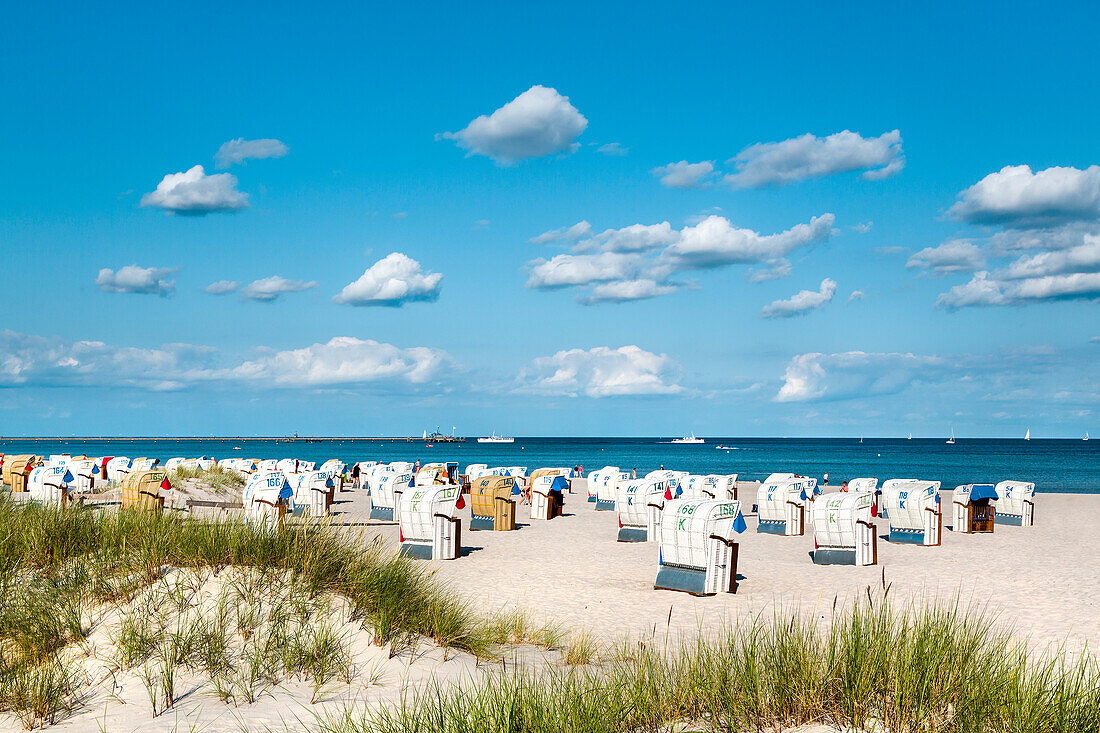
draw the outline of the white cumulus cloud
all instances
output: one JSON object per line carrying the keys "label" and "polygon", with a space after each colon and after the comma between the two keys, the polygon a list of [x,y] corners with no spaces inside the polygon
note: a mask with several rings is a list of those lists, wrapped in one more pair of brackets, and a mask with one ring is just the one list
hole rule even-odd
{"label": "white cumulus cloud", "polygon": [[591,226],[589,222],[583,220],[573,225],[548,231],[534,237],[529,240],[532,244],[544,244],[562,241],[574,241],[588,235],[591,231]]}
{"label": "white cumulus cloud", "polygon": [[170,268],[145,268],[135,265],[127,265],[116,271],[109,268],[100,269],[95,280],[96,287],[105,292],[140,294],[152,294],[164,297],[175,291],[175,282],[165,279],[177,270]]}
{"label": "white cumulus cloud", "polygon": [[787,299],[777,300],[766,306],[761,311],[761,317],[766,318],[787,318],[821,308],[832,300],[837,290],[837,283],[829,278],[825,278],[817,291],[803,290]]}
{"label": "white cumulus cloud", "polygon": [[214,295],[222,295],[234,292],[239,289],[239,283],[236,281],[220,280],[209,284],[203,289],[206,293]]}
{"label": "white cumulus cloud", "polygon": [[521,370],[517,380],[519,390],[550,395],[578,396],[583,395],[598,398],[611,396],[672,394],[682,392],[683,388],[677,383],[679,367],[671,357],[646,351],[634,344],[613,349],[608,347],[598,347],[587,350],[578,349],[562,350],[551,356],[537,358],[528,366]]}
{"label": "white cumulus cloud", "polygon": [[540,258],[529,263],[530,270],[527,284],[527,288],[542,289],[551,289],[609,281],[633,279],[639,268],[642,260],[637,255],[607,252],[595,254],[583,255],[559,254],[548,260]]}
{"label": "white cumulus cloud", "polygon": [[887,178],[899,172],[905,165],[900,131],[894,130],[876,137],[866,138],[854,132],[846,130],[824,137],[818,137],[808,133],[798,137],[778,142],[758,143],[747,147],[730,161],[736,166],[736,172],[726,175],[723,182],[738,188],[755,188],[773,185],[782,185],[839,173],[862,170],[864,179],[871,180]]}
{"label": "white cumulus cloud", "polygon": [[651,173],[660,179],[661,184],[665,187],[683,189],[697,188],[703,185],[706,178],[714,171],[714,161],[703,161],[695,164],[684,160],[651,169]]}
{"label": "white cumulus cloud", "polygon": [[736,227],[725,217],[712,215],[707,217],[697,225],[686,227],[680,232],[679,240],[671,245],[663,254],[680,269],[713,267],[731,264],[769,263],[787,255],[796,249],[815,242],[827,240],[833,234],[834,215],[828,213],[811,219],[808,224],[799,224],[786,231],[770,235],[762,235],[750,229]]}
{"label": "white cumulus cloud", "polygon": [[235,212],[249,207],[248,195],[237,190],[237,178],[229,173],[206,175],[202,165],[196,165],[187,171],[165,175],[155,191],[145,194],[141,200],[141,206],[161,209],[172,214],[198,216],[218,212]]}
{"label": "white cumulus cloud", "polygon": [[844,399],[900,392],[915,381],[932,378],[945,367],[946,360],[938,356],[926,356],[909,353],[868,353],[860,350],[835,354],[811,353],[796,355],[787,365],[781,386],[775,399],[780,402],[799,402]]}
{"label": "white cumulus cloud", "polygon": [[315,343],[305,348],[270,352],[244,362],[226,373],[226,378],[239,379],[265,386],[288,387],[320,387],[342,385],[362,385],[374,383],[404,383],[418,385],[439,379],[454,365],[450,356],[442,350],[425,347],[402,348],[391,344],[349,337],[335,337],[324,343]]}
{"label": "white cumulus cloud", "polygon": [[936,247],[929,247],[921,250],[910,256],[905,266],[911,269],[915,268],[930,271],[938,276],[956,272],[972,272],[984,267],[985,259],[981,249],[970,241],[964,240],[950,240]]}
{"label": "white cumulus cloud", "polygon": [[589,295],[580,299],[583,304],[590,305],[605,302],[621,302],[647,299],[675,292],[678,288],[674,285],[658,282],[652,279],[640,279],[636,280],[624,280],[602,283],[594,286]]}
{"label": "white cumulus cloud", "polygon": [[949,215],[968,222],[982,224],[998,224],[1016,228],[1054,225],[1080,221],[1095,221],[1100,218],[1100,166],[1093,165],[1083,170],[1071,167],[1051,167],[1034,173],[1029,165],[1008,166],[988,175],[959,194],[958,200],[948,211]]}
{"label": "white cumulus cloud", "polygon": [[421,301],[435,301],[440,293],[443,275],[439,273],[424,272],[420,263],[402,253],[394,252],[372,265],[356,280],[346,286],[333,298],[333,302],[346,305],[365,306],[372,305],[398,307],[408,302]]}
{"label": "white cumulus cloud", "polygon": [[612,142],[597,146],[597,152],[605,155],[614,156],[624,156],[628,154],[629,148],[623,146],[617,142]]}
{"label": "white cumulus cloud", "polygon": [[279,158],[288,154],[289,148],[282,142],[276,139],[266,139],[246,140],[242,138],[238,138],[223,143],[215,155],[215,168],[224,169],[251,159]]}
{"label": "white cumulus cloud", "polygon": [[270,302],[275,300],[280,296],[287,293],[299,292],[313,288],[317,286],[317,281],[301,281],[289,279],[276,275],[256,280],[244,287],[241,293],[242,298],[262,302]]}
{"label": "white cumulus cloud", "polygon": [[437,138],[452,139],[470,155],[482,155],[490,158],[500,165],[510,165],[527,158],[541,157],[575,148],[575,141],[586,128],[588,123],[585,117],[570,103],[569,98],[558,93],[555,89],[536,85],[487,116],[483,115],[476,118],[462,131],[441,133]]}

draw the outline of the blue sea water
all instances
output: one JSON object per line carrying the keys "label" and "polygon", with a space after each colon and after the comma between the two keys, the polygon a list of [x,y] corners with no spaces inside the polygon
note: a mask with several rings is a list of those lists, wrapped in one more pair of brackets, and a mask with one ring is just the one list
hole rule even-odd
{"label": "blue sea water", "polygon": [[[586,473],[610,464],[626,470],[637,468],[639,475],[660,466],[697,473],[737,473],[744,480],[759,480],[774,472],[790,472],[819,477],[828,472],[831,486],[857,476],[917,478],[941,481],[945,490],[964,483],[993,483],[1007,479],[1032,481],[1041,492],[1100,493],[1100,441],[1058,439],[959,439],[953,446],[940,439],[852,438],[707,438],[703,445],[670,445],[667,438],[517,438],[514,444],[442,443],[427,448],[425,441],[334,439],[291,443],[241,438],[49,440],[0,439],[0,453],[116,455],[158,457],[162,462],[175,456],[275,458],[288,457],[319,461],[336,457],[349,463],[360,460],[457,461],[462,469],[469,464],[544,466],[583,466]],[[733,450],[717,450],[718,445],[732,446]]]}

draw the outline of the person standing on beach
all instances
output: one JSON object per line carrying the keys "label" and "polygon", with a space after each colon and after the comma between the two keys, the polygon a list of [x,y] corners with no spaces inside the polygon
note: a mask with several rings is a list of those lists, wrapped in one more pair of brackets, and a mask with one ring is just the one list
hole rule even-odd
{"label": "person standing on beach", "polygon": [[823,487],[827,489],[829,482],[829,476],[828,472],[825,472],[823,476]]}

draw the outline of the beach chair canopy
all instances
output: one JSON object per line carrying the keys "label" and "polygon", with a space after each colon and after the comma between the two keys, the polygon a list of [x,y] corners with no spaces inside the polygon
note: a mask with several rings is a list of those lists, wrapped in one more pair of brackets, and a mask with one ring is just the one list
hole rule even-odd
{"label": "beach chair canopy", "polygon": [[243,493],[244,502],[246,506],[252,503],[261,503],[275,505],[282,503],[293,497],[293,491],[285,475],[279,470],[259,471],[246,486]]}
{"label": "beach chair canopy", "polygon": [[997,496],[996,509],[999,514],[1005,514],[1017,516],[1023,515],[1025,501],[1034,501],[1035,487],[1034,483],[1019,481],[1003,481],[995,485]]}
{"label": "beach chair canopy", "polygon": [[848,481],[848,489],[849,493],[859,491],[876,492],[878,485],[878,479],[874,477],[868,478],[853,478]]}
{"label": "beach chair canopy", "polygon": [[472,480],[474,474],[479,471],[488,467],[487,464],[481,463],[475,464],[469,464],[465,469],[464,474]]}
{"label": "beach chair canopy", "polygon": [[739,501],[730,501],[687,499],[666,501],[662,516],[659,534],[661,564],[701,570],[708,566],[708,557],[712,553],[713,535],[731,539],[735,533],[743,532],[746,527]]}
{"label": "beach chair canopy", "polygon": [[546,495],[553,491],[562,492],[568,491],[569,487],[568,479],[564,476],[560,475],[544,475],[532,478],[531,488],[532,492],[539,493]]}
{"label": "beach chair canopy", "polygon": [[113,457],[106,464],[107,477],[110,482],[115,483],[120,483],[126,474],[130,472],[131,466],[129,458],[125,457]]}
{"label": "beach chair canopy", "polygon": [[957,486],[953,493],[952,498],[953,503],[962,505],[966,505],[978,500],[995,500],[999,497],[993,484],[969,484]]}
{"label": "beach chair canopy", "polygon": [[716,475],[707,475],[689,474],[679,481],[677,498],[693,499],[718,498],[725,499],[724,486],[720,490],[718,485],[720,477]]}
{"label": "beach chair canopy", "polygon": [[856,526],[858,521],[871,522],[871,510],[874,497],[870,491],[853,491],[841,493],[831,493],[815,501],[811,514],[815,540],[819,546],[825,547],[850,549],[856,547]]}
{"label": "beach chair canopy", "polygon": [[182,457],[174,457],[167,460],[164,464],[164,471],[171,472],[175,471],[183,465],[186,459]]}
{"label": "beach chair canopy", "polygon": [[53,454],[48,456],[45,462],[45,465],[50,466],[68,466],[72,459],[71,454]]}
{"label": "beach chair canopy", "polygon": [[413,477],[412,471],[402,472],[388,471],[376,476],[376,484],[371,485],[371,503],[373,507],[394,508],[394,494],[395,490],[403,489],[412,485]]}
{"label": "beach chair canopy", "polygon": [[131,462],[130,469],[131,472],[140,471],[150,471],[155,469],[159,463],[159,459],[153,458],[140,457],[135,459]]}
{"label": "beach chair canopy", "polygon": [[888,514],[891,527],[916,531],[924,531],[926,510],[938,511],[940,482],[911,479],[891,479],[883,483],[881,503],[884,509]]}
{"label": "beach chair canopy", "polygon": [[276,464],[275,469],[287,474],[299,472],[299,460],[292,458],[285,458],[277,461]]}
{"label": "beach chair canopy", "polygon": [[414,482],[417,486],[454,483],[457,479],[457,474],[458,464],[454,462],[446,463],[433,463],[425,464],[416,475]]}
{"label": "beach chair canopy", "polygon": [[531,472],[530,477],[532,481],[544,476],[561,476],[567,478],[572,477],[572,469],[561,467],[541,467]]}
{"label": "beach chair canopy", "polygon": [[[322,464],[318,470],[327,472],[333,477],[342,475],[345,473],[346,467],[344,463],[338,459],[329,459]],[[315,467],[311,464],[308,469],[304,470],[312,471]]]}
{"label": "beach chair canopy", "polygon": [[27,480],[27,490],[33,500],[45,503],[60,503],[69,490],[69,484],[76,480],[66,464],[58,465],[40,465],[32,469]]}
{"label": "beach chair canopy", "polygon": [[615,466],[606,466],[588,474],[588,489],[590,495],[595,496],[598,486],[603,482],[605,477],[613,475],[617,476],[621,473],[619,467]]}
{"label": "beach chair canopy", "polygon": [[280,462],[276,459],[263,459],[257,462],[257,471],[268,472],[278,470],[278,464]]}

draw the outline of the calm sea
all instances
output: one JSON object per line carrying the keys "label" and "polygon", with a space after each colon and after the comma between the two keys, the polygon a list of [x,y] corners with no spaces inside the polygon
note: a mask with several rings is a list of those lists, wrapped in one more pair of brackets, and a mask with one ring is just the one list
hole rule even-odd
{"label": "calm sea", "polygon": [[[944,439],[845,439],[707,438],[703,445],[670,445],[667,438],[517,438],[514,444],[443,443],[428,447],[422,439],[412,442],[345,439],[287,443],[252,439],[159,439],[59,440],[0,440],[0,453],[116,455],[158,457],[162,462],[175,456],[278,458],[289,457],[319,461],[336,457],[349,463],[360,460],[457,461],[462,469],[468,464],[543,466],[583,466],[587,473],[608,464],[639,471],[639,475],[660,466],[697,473],[737,473],[745,480],[759,480],[774,472],[790,472],[819,477],[828,472],[831,486],[857,476],[922,478],[941,481],[944,489],[965,483],[985,483],[1011,479],[1033,481],[1040,492],[1100,493],[1100,440],[958,439],[955,445],[947,445]],[[717,445],[732,446],[732,450],[715,449]]]}

